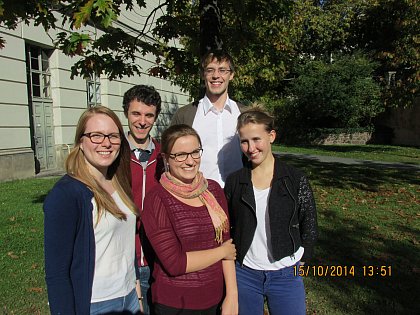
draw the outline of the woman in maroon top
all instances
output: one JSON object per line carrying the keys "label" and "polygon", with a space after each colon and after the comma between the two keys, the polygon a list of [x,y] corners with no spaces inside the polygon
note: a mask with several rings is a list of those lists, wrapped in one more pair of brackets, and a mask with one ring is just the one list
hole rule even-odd
{"label": "woman in maroon top", "polygon": [[[153,271],[152,296],[157,315],[183,314],[216,314],[221,302],[222,314],[238,314],[238,300],[234,261],[236,257],[236,250],[230,238],[226,199],[223,191],[217,182],[205,179],[199,169],[202,152],[201,141],[195,130],[187,125],[170,126],[161,136],[161,150],[166,166],[166,171],[163,175],[158,186],[146,196],[142,216],[145,231],[157,256]],[[224,284],[226,290],[224,296]]]}

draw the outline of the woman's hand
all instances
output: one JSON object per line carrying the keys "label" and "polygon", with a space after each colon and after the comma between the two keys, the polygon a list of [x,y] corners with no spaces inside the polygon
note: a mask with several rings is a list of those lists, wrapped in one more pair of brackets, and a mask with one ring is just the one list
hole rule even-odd
{"label": "woman's hand", "polygon": [[143,299],[141,289],[140,282],[137,278],[136,283],[136,290],[138,298],[139,305],[140,307],[140,311],[142,315],[144,312],[143,303]]}
{"label": "woman's hand", "polygon": [[185,272],[186,273],[194,272],[206,268],[211,265],[221,260],[224,260],[233,262],[236,258],[236,250],[234,245],[232,242],[232,238],[219,246],[211,249],[196,251],[187,252],[187,264]]}
{"label": "woman's hand", "polygon": [[143,297],[140,297],[139,299],[140,313],[140,314],[144,314],[143,301]]}
{"label": "woman's hand", "polygon": [[226,241],[220,246],[223,248],[225,254],[223,258],[223,259],[228,260],[235,260],[236,258],[236,249],[234,244],[233,243],[232,239],[230,239]]}
{"label": "woman's hand", "polygon": [[238,299],[237,295],[231,295],[227,294],[222,304],[221,311],[221,315],[238,315]]}

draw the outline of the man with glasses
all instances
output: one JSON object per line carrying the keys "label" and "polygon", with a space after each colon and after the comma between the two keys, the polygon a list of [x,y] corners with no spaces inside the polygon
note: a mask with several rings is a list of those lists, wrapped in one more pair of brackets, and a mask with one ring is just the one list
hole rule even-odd
{"label": "man with glasses", "polygon": [[203,152],[200,169],[203,173],[204,177],[217,181],[223,188],[226,177],[231,173],[239,169],[243,166],[242,161],[242,155],[236,130],[237,118],[241,112],[243,106],[229,98],[228,93],[228,88],[229,82],[234,78],[234,64],[231,56],[223,51],[217,50],[208,52],[203,58],[201,64],[201,72],[205,85],[206,90],[204,98],[198,101],[178,109],[172,118],[171,125],[181,124],[185,124],[194,128],[200,136],[203,148]]}
{"label": "man with glasses", "polygon": [[[161,97],[154,87],[143,85],[136,85],[129,89],[123,96],[123,105],[124,113],[128,121],[129,130],[126,137],[130,145],[131,153],[131,160],[132,190],[134,201],[141,213],[143,209],[143,203],[145,195],[157,184],[163,169],[163,163],[160,154],[160,144],[153,138],[150,135],[151,130],[158,116],[161,109]],[[150,292],[150,270],[149,266],[152,266],[153,252],[150,245],[145,236],[139,220],[137,221],[138,232],[139,237],[136,237],[136,251],[140,275],[141,292],[138,292],[138,297],[143,306],[143,314],[153,314],[150,310],[152,303]]]}

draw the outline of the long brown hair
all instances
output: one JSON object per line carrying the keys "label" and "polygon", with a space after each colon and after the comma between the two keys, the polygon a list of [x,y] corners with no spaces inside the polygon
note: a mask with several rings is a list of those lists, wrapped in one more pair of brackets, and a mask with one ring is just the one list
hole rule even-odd
{"label": "long brown hair", "polygon": [[98,222],[104,211],[108,211],[117,218],[125,220],[126,216],[119,208],[110,194],[106,192],[96,179],[91,174],[80,146],[87,123],[93,116],[100,114],[110,117],[114,122],[118,128],[121,139],[120,151],[114,162],[108,168],[106,177],[111,180],[114,187],[127,207],[137,216],[139,211],[132,200],[131,183],[130,160],[130,152],[129,145],[124,135],[124,131],[121,123],[117,115],[109,108],[102,106],[96,106],[88,109],[83,113],[79,119],[76,131],[74,145],[66,160],[65,166],[67,174],[77,179],[87,185],[94,195],[98,210]]}

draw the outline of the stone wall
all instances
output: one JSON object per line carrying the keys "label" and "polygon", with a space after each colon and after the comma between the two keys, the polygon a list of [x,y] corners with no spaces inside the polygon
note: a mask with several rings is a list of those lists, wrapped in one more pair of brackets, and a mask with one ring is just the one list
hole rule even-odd
{"label": "stone wall", "polygon": [[363,145],[367,143],[371,138],[371,132],[361,132],[359,133],[351,133],[329,134],[323,134],[315,139],[311,144],[318,145],[329,145],[344,144]]}
{"label": "stone wall", "polygon": [[0,179],[3,181],[33,177],[35,175],[34,162],[34,152],[29,148],[21,148],[23,149],[18,149],[0,150],[0,172],[1,174]]}

